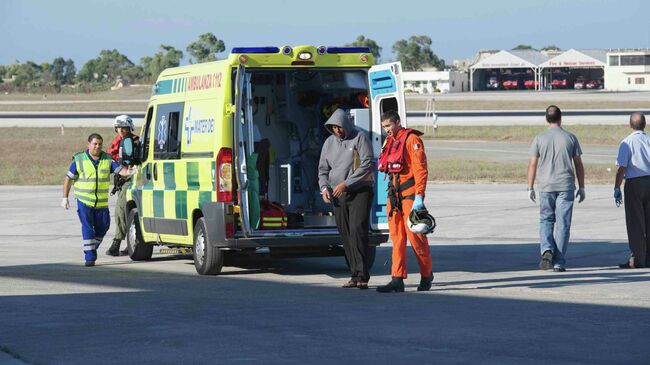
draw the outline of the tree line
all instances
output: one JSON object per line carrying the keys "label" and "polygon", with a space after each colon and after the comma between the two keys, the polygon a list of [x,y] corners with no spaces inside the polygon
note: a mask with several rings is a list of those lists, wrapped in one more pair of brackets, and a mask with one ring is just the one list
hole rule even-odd
{"label": "tree line", "polygon": [[[57,57],[50,63],[37,64],[31,61],[19,62],[5,66],[0,64],[0,88],[4,91],[53,92],[71,91],[84,92],[107,89],[119,79],[127,79],[131,83],[153,83],[164,69],[179,66],[185,56],[184,52],[170,45],[161,44],[155,55],[142,57],[137,64],[116,49],[100,51],[99,56],[88,61],[78,70],[73,60]],[[401,61],[405,71],[417,71],[429,66],[442,70],[446,67],[445,62],[431,50],[432,39],[424,34],[397,41],[392,47],[396,60]],[[226,48],[224,41],[219,39],[213,34],[209,32],[199,36],[197,40],[189,44],[185,50],[189,56],[188,63],[199,63],[217,60],[218,54],[224,52]],[[376,61],[381,59],[382,48],[373,40],[362,35],[344,46],[368,46]],[[12,82],[3,82],[3,78]]]}

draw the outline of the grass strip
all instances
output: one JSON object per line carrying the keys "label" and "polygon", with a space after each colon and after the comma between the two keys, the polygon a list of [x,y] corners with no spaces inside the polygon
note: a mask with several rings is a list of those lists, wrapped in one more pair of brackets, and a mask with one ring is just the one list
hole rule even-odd
{"label": "grass strip", "polygon": [[[114,130],[110,128],[66,128],[62,136],[60,128],[11,128],[0,129],[0,153],[3,157],[0,161],[0,185],[58,185],[62,183],[65,174],[71,162],[71,158],[74,153],[85,150],[88,135],[95,132],[100,133],[104,138],[104,150],[114,137]],[[454,183],[525,183],[526,175],[526,162],[507,162],[468,160],[455,158],[447,159],[433,159],[429,161],[429,179],[435,182]],[[586,178],[588,183],[612,183],[613,172],[607,170],[612,165],[600,164],[586,164]],[[512,133],[514,137],[505,140],[515,140],[519,138],[529,141],[536,130]],[[481,134],[483,140],[487,140],[486,136],[491,136],[496,140],[503,140],[499,133],[490,134],[486,132]],[[458,130],[453,133],[446,134],[447,138],[460,138],[464,133]],[[470,127],[446,127],[438,130],[453,129],[462,129]],[[472,138],[476,138],[480,133],[472,133]],[[520,127],[507,127],[503,130],[511,129]],[[435,138],[443,138],[438,134]],[[533,129],[537,127],[526,127]]]}
{"label": "grass strip", "polygon": [[87,137],[92,133],[100,133],[104,139],[104,150],[107,149],[115,134],[112,128],[65,128],[63,136],[60,128],[0,128],[0,156],[4,156],[0,161],[0,185],[55,185],[62,184],[64,176],[70,165],[73,154],[86,149],[87,145]]}
{"label": "grass strip", "polygon": [[[477,160],[449,159],[439,160],[431,159],[428,161],[429,173],[429,180],[438,183],[507,183],[526,185],[527,177],[527,162],[502,162]],[[585,164],[585,176],[586,184],[604,184],[613,183],[614,177],[614,173],[611,168],[613,166],[606,164]]]}
{"label": "grass strip", "polygon": [[[532,126],[522,125],[524,126],[439,126],[434,134],[429,133],[423,137],[427,139],[454,140],[470,140],[530,143],[536,135],[547,129],[546,125]],[[576,135],[581,144],[605,145],[610,146],[618,146],[623,138],[630,134],[631,130],[626,126],[620,125],[575,125],[563,127],[568,131]],[[421,126],[413,126],[413,128],[424,130]]]}

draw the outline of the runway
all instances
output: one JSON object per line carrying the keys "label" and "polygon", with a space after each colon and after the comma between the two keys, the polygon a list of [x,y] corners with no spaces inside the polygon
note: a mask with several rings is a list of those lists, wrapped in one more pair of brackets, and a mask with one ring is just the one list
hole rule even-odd
{"label": "runway", "polygon": [[[0,112],[0,127],[61,127],[103,127],[111,124],[115,115],[127,113],[132,117],[136,126],[142,126],[144,119],[144,113],[136,111],[126,112],[120,111],[118,112]],[[448,111],[438,112],[435,119],[425,118],[425,111],[417,111],[407,112],[407,124],[413,126],[421,126],[437,124],[438,126],[453,125],[461,126],[484,125],[537,125],[545,123],[543,112],[532,110],[527,111],[515,110],[495,111],[491,110],[473,111]],[[563,120],[565,124],[584,125],[625,125],[633,111],[641,111],[650,115],[650,110],[606,109],[608,110],[563,110]]]}

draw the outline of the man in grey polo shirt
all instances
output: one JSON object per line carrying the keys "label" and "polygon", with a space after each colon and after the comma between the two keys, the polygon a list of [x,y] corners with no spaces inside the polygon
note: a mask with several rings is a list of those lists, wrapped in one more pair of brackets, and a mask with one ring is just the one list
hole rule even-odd
{"label": "man in grey polo shirt", "polygon": [[643,113],[633,113],[630,118],[629,125],[633,132],[621,142],[616,162],[619,167],[616,174],[614,190],[614,198],[617,205],[621,205],[623,198],[619,187],[625,177],[624,197],[627,232],[631,254],[628,261],[618,266],[622,268],[641,268],[650,266],[650,150],[650,139],[644,131],[646,123]]}
{"label": "man in grey polo shirt", "polygon": [[578,180],[579,188],[575,196],[580,204],[585,198],[584,181],[584,169],[581,158],[582,152],[577,137],[561,128],[561,111],[556,105],[551,105],[546,110],[546,119],[548,123],[548,129],[534,138],[530,150],[530,159],[528,167],[528,197],[534,204],[536,200],[534,185],[536,175],[538,179],[538,187],[540,191],[540,251],[542,256],[539,266],[542,270],[552,269],[556,272],[565,272],[565,256],[567,251],[571,225],[576,175]]}

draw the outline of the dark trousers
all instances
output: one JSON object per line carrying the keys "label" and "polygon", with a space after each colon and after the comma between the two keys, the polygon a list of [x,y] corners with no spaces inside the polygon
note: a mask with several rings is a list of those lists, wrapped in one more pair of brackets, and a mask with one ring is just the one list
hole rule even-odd
{"label": "dark trousers", "polygon": [[629,245],[631,252],[631,256],[634,260],[635,267],[645,267],[650,266],[650,227],[650,176],[645,176],[631,179],[626,179],[624,187],[624,202]]}
{"label": "dark trousers", "polygon": [[368,262],[367,263],[368,254],[368,243],[369,217],[373,194],[372,187],[365,187],[353,192],[346,192],[339,198],[334,200],[334,212],[338,230],[342,238],[345,254],[349,264],[352,280],[363,281],[369,281]]}

